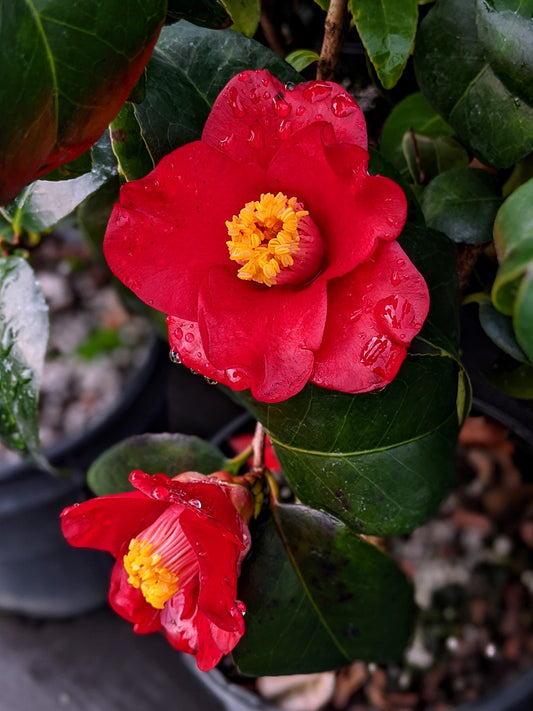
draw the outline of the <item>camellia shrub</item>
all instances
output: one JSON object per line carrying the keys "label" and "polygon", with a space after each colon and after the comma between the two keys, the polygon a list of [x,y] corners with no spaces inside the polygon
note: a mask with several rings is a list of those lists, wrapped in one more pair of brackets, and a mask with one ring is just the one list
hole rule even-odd
{"label": "camellia shrub", "polygon": [[[49,324],[46,304],[32,270],[32,250],[61,219],[74,213],[128,293],[165,317],[171,361],[217,384],[258,422],[251,446],[230,459],[212,444],[176,433],[142,435],[117,444],[92,463],[87,480],[96,497],[64,509],[61,530],[72,545],[107,550],[116,560],[110,583],[110,604],[141,633],[162,631],[175,649],[194,655],[201,670],[211,670],[227,653],[247,675],[274,675],[338,669],[357,659],[381,662],[400,659],[413,633],[416,614],[412,584],[373,538],[408,533],[431,518],[453,482],[457,433],[470,408],[471,389],[460,346],[459,304],[470,311],[497,354],[483,375],[494,386],[515,397],[533,398],[532,264],[533,145],[532,56],[524,39],[533,37],[532,4],[511,0],[381,0],[334,0],[308,4],[324,23],[321,54],[303,43],[282,59],[267,10],[259,2],[78,0],[27,3],[16,0],[0,11],[0,56],[6,79],[0,90],[6,110],[0,119],[0,349],[0,436],[3,442],[50,469],[39,442],[37,411]],[[379,89],[366,115],[355,75]],[[344,42],[356,42],[359,52],[339,59]]]}

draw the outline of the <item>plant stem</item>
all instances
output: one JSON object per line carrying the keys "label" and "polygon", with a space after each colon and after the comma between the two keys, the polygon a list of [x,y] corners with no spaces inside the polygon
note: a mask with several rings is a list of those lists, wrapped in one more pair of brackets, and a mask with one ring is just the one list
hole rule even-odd
{"label": "plant stem", "polygon": [[252,471],[257,474],[263,474],[265,466],[264,461],[265,437],[265,432],[261,423],[257,422],[254,436],[252,442],[253,458]]}
{"label": "plant stem", "polygon": [[342,45],[346,25],[347,13],[347,0],[331,0],[328,12],[326,16],[323,42],[316,77],[317,80],[332,80],[335,75],[335,70]]}

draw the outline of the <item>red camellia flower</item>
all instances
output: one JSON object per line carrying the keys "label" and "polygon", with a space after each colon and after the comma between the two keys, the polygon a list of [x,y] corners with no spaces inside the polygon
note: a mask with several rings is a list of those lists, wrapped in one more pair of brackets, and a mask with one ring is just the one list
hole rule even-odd
{"label": "red camellia flower", "polygon": [[352,393],[369,391],[384,386],[396,376],[409,344],[427,316],[429,298],[425,282],[396,241],[405,223],[407,208],[404,192],[388,178],[368,175],[367,130],[361,109],[339,84],[319,81],[285,86],[265,70],[242,72],[230,81],[215,101],[200,139],[167,155],[147,177],[124,185],[110,220],[103,247],[113,272],[144,301],[167,314],[170,344],[183,364],[236,390],[248,389],[259,401],[278,402],[298,393],[308,381],[326,388]]}
{"label": "red camellia flower", "polygon": [[150,475],[134,470],[129,480],[139,491],[100,497],[66,508],[62,514],[62,530],[68,541],[74,546],[95,548],[108,551],[117,558],[113,571],[109,599],[114,610],[133,624],[135,632],[146,633],[163,630],[170,643],[178,650],[195,655],[199,669],[204,671],[213,668],[223,656],[233,649],[244,633],[244,604],[236,599],[237,580],[241,563],[251,544],[247,525],[253,510],[253,500],[247,488],[222,481],[232,478],[225,471],[209,476],[188,472],[171,479],[162,474]]}

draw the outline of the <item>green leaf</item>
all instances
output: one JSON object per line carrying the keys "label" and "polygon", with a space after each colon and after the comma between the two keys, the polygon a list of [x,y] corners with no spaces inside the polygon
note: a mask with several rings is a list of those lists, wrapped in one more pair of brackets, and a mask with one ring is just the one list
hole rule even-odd
{"label": "green leaf", "polygon": [[299,82],[302,78],[290,66],[264,46],[231,30],[214,31],[200,28],[182,21],[174,25],[164,28],[147,68],[147,91],[145,101],[136,106],[136,116],[149,151],[156,163],[165,155],[180,146],[200,138],[203,127],[214,101],[229,79],[242,70],[257,68],[266,68],[283,81]]}
{"label": "green leaf", "polygon": [[533,362],[533,263],[532,261],[525,276],[522,280],[518,291],[514,309],[513,324],[517,340],[520,346],[527,355],[530,361]]}
{"label": "green leaf", "polygon": [[298,72],[302,71],[313,63],[320,61],[320,55],[315,52],[315,51],[303,49],[292,51],[284,60]]}
{"label": "green leaf", "polygon": [[59,220],[67,216],[84,200],[93,193],[115,174],[116,169],[109,145],[107,133],[91,148],[92,158],[92,171],[76,178],[58,181],[38,180],[27,187],[6,207],[5,212],[12,219],[13,229],[17,234],[22,228],[32,232],[42,232],[56,224]]}
{"label": "green leaf", "polygon": [[166,0],[143,0],[128,4],[126,12],[123,0],[68,0],[27,0],[2,3],[0,13],[0,65],[10,70],[3,72],[0,95],[0,204],[5,204],[17,195],[26,184],[84,153],[100,136],[128,96],[147,62],[166,13]]}
{"label": "green leaf", "polygon": [[531,0],[524,3],[516,0],[439,0],[420,24],[414,56],[414,66],[419,87],[439,113],[450,123],[459,139],[485,164],[501,168],[508,167],[520,160],[533,149],[533,110],[530,93],[525,87],[529,86],[533,61],[529,40],[532,30]]}
{"label": "green leaf", "polygon": [[252,675],[271,675],[315,672],[343,667],[358,659],[381,662],[399,659],[410,637],[415,613],[412,588],[404,576],[388,557],[329,515],[300,505],[274,505],[272,513],[261,516],[252,532],[253,545],[250,554],[244,562],[238,592],[247,609],[245,634],[232,654],[242,673]]}
{"label": "green leaf", "polygon": [[497,177],[487,171],[465,167],[457,167],[446,171],[435,177],[422,193],[421,204],[427,224],[431,228],[442,231],[454,242],[472,244],[488,242],[492,240],[493,223],[502,200]]}
{"label": "green leaf", "polygon": [[467,151],[451,136],[444,136],[430,137],[409,132],[403,135],[402,148],[405,162],[413,181],[421,184],[431,180],[444,171],[457,167],[466,167],[470,161]]}
{"label": "green leaf", "polygon": [[417,92],[406,97],[394,107],[388,116],[383,127],[380,142],[380,150],[388,161],[392,163],[398,170],[403,171],[406,166],[402,143],[404,135],[411,130],[420,135],[432,137],[443,136],[450,136],[454,133],[452,129],[433,108],[421,92]]}
{"label": "green leaf", "polygon": [[529,400],[533,399],[533,366],[525,364],[520,364],[510,367],[506,364],[497,364],[482,372],[483,376],[497,389],[514,398]]}
{"label": "green leaf", "polygon": [[273,405],[255,402],[246,394],[239,395],[245,404],[266,427],[287,479],[300,500],[310,506],[326,510],[360,532],[377,535],[409,532],[432,515],[449,487],[454,466],[455,439],[458,427],[457,416],[458,366],[452,358],[429,355],[408,357],[393,382],[380,392],[351,395],[326,390],[310,385],[290,400]]}
{"label": "green leaf", "polygon": [[351,0],[351,9],[358,32],[370,59],[384,88],[391,89],[398,81],[405,67],[414,43],[418,18],[418,8],[416,0]]}
{"label": "green leaf", "polygon": [[88,471],[88,484],[96,495],[104,495],[128,491],[133,489],[127,478],[132,470],[139,469],[149,474],[164,473],[170,478],[188,470],[206,474],[225,469],[226,460],[221,451],[215,446],[196,437],[179,434],[145,434],[128,438],[106,451],[95,460]]}
{"label": "green leaf", "polygon": [[252,37],[256,33],[259,23],[261,8],[260,0],[220,0],[230,15],[234,23],[232,29],[242,33],[248,37]]}
{"label": "green leaf", "polygon": [[123,179],[128,181],[142,178],[153,169],[154,163],[141,132],[139,123],[135,114],[136,109],[134,103],[126,102],[110,125],[110,133],[112,149],[117,159],[119,173]]}
{"label": "green leaf", "polygon": [[184,19],[201,26],[216,28],[226,28],[230,26],[232,21],[230,16],[224,7],[222,3],[217,0],[168,0],[167,21],[174,22]]}
{"label": "green leaf", "polygon": [[533,179],[530,179],[507,198],[498,212],[494,225],[494,242],[498,258],[499,266],[494,282],[491,295],[492,301],[495,307],[504,314],[513,315],[515,301],[521,281],[533,263]]}
{"label": "green leaf", "polygon": [[48,309],[32,270],[25,260],[17,257],[8,257],[0,261],[0,353],[2,365],[0,369],[0,438],[6,446],[31,456],[40,463],[44,465],[44,457],[40,449],[37,421],[37,404],[49,330]]}
{"label": "green leaf", "polygon": [[511,318],[503,314],[496,310],[490,301],[490,296],[487,294],[479,294],[477,295],[471,295],[468,300],[469,302],[476,301],[479,305],[479,317],[481,326],[490,339],[505,353],[520,362],[528,363],[528,358],[517,342],[514,331]]}
{"label": "green leaf", "polygon": [[92,160],[91,151],[87,151],[72,161],[64,164],[43,176],[43,180],[67,180],[79,177],[91,171],[93,167]]}

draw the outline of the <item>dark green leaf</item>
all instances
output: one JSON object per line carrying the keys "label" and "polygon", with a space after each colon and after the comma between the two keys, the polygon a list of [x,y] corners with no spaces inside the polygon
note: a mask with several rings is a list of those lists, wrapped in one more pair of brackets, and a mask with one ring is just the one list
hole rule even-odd
{"label": "dark green leaf", "polygon": [[416,31],[418,16],[417,0],[351,0],[350,6],[358,32],[373,65],[381,82],[386,89],[391,89],[398,81],[405,67],[413,45]]}
{"label": "dark green leaf", "polygon": [[421,204],[428,226],[445,233],[453,242],[477,244],[491,241],[495,216],[502,201],[500,188],[496,177],[487,171],[465,167],[457,167],[446,171],[434,178],[422,194]]}
{"label": "dark green leaf", "polygon": [[147,69],[147,93],[145,101],[136,107],[136,115],[149,151],[156,163],[165,155],[181,145],[199,139],[205,122],[214,101],[229,79],[242,70],[262,67],[267,69],[283,81],[299,82],[301,78],[290,66],[268,49],[232,30],[218,31],[203,29],[183,21],[164,28]]}
{"label": "dark green leaf", "polygon": [[220,0],[231,16],[233,23],[232,29],[242,33],[248,37],[252,37],[258,29],[261,10],[261,4],[260,0]]}
{"label": "dark green leaf", "polygon": [[303,49],[292,51],[284,60],[298,72],[302,71],[313,63],[320,61],[320,55],[315,52],[315,51]]}
{"label": "dark green leaf", "polygon": [[142,135],[138,121],[135,114],[135,105],[130,102],[126,102],[110,125],[110,132],[112,148],[117,159],[119,174],[127,181],[138,179],[143,177],[153,169],[154,163]]}
{"label": "dark green leaf", "polygon": [[514,310],[513,323],[517,341],[526,354],[531,362],[533,362],[533,262],[531,262],[527,272],[521,283],[518,291]]}
{"label": "dark green leaf", "polygon": [[274,405],[255,402],[244,394],[240,396],[247,406],[268,430],[286,477],[300,500],[308,505],[326,510],[360,532],[378,535],[408,532],[432,515],[449,487],[454,466],[455,439],[458,427],[457,406],[458,382],[458,366],[452,358],[428,355],[408,357],[394,381],[380,392],[351,395],[325,390],[309,384],[295,397]]}
{"label": "dark green leaf", "polygon": [[405,166],[405,159],[402,144],[404,134],[408,133],[410,129],[420,135],[433,137],[442,136],[449,136],[453,134],[453,130],[432,107],[422,93],[418,92],[406,97],[395,106],[387,118],[383,127],[380,142],[380,149],[384,156],[399,170],[403,170]]}
{"label": "dark green leaf", "polygon": [[54,0],[28,0],[24,2],[3,2],[0,11],[0,65],[5,68],[0,89],[0,204],[5,204],[19,193],[23,186],[83,153],[97,140],[129,94],[139,77],[149,57],[166,12],[166,0],[144,0],[128,4],[126,13],[123,0]]}
{"label": "dark green leaf", "polygon": [[[531,86],[530,76],[533,59],[527,40],[532,31],[531,2],[521,3],[513,0],[439,0],[423,20],[419,28],[414,56],[414,65],[419,86],[434,107],[453,127],[458,137],[483,163],[497,167],[509,167],[533,150],[533,110],[528,92],[518,93],[520,87]],[[512,29],[512,36],[505,34]]]}
{"label": "dark green leaf", "polygon": [[147,434],[132,437],[121,442],[105,452],[93,462],[88,473],[88,484],[97,496],[127,491],[133,488],[127,480],[131,471],[138,469],[150,474],[163,473],[171,477],[186,471],[195,471],[206,474],[225,469],[226,459],[218,448],[196,437],[178,434]]}
{"label": "dark green leaf", "polygon": [[91,151],[87,151],[69,163],[64,164],[42,177],[45,180],[67,180],[79,177],[91,171],[93,166],[92,161]]}
{"label": "dark green leaf", "polygon": [[508,395],[515,398],[529,400],[533,399],[533,366],[525,364],[520,364],[510,367],[506,364],[496,364],[487,370],[483,371],[483,375],[494,387]]}
{"label": "dark green leaf", "polygon": [[12,220],[13,228],[16,233],[23,229],[33,232],[42,232],[52,226],[72,212],[78,205],[113,176],[116,170],[112,157],[106,132],[103,137],[92,147],[92,171],[73,179],[55,181],[39,180],[29,185],[6,208],[6,213]]}
{"label": "dark green leaf", "polygon": [[40,448],[37,421],[37,402],[49,330],[48,309],[31,268],[24,259],[16,257],[9,257],[0,261],[0,351],[2,366],[0,370],[0,438],[6,446],[16,449],[43,463],[44,459]]}
{"label": "dark green leaf", "polygon": [[533,263],[533,179],[530,179],[507,198],[498,212],[494,225],[494,241],[499,263],[499,267],[494,282],[491,296],[494,306],[504,314],[513,315],[516,296],[522,279]]}
{"label": "dark green leaf", "polygon": [[300,505],[276,505],[272,514],[264,515],[252,530],[253,545],[249,557],[245,560],[239,584],[239,595],[247,607],[245,635],[232,654],[242,673],[251,675],[307,673],[342,667],[357,659],[383,662],[400,658],[411,634],[415,610],[411,585],[390,559],[331,516]]}
{"label": "dark green leaf", "polygon": [[[528,363],[528,358],[517,342],[514,331],[511,318],[501,313],[495,309],[490,301],[490,297],[485,294],[481,294],[477,300],[479,304],[479,313],[480,323],[484,331],[489,337],[502,351],[516,360],[521,362]],[[470,301],[474,300],[471,296]]]}
{"label": "dark green leaf", "polygon": [[460,166],[466,167],[470,161],[467,151],[453,138],[449,136],[430,137],[410,132],[403,135],[402,148],[405,162],[413,181],[421,184],[429,181],[444,171]]}
{"label": "dark green leaf", "polygon": [[198,25],[213,28],[228,28],[231,24],[232,20],[222,3],[217,0],[168,0],[167,21],[174,22],[184,19]]}

